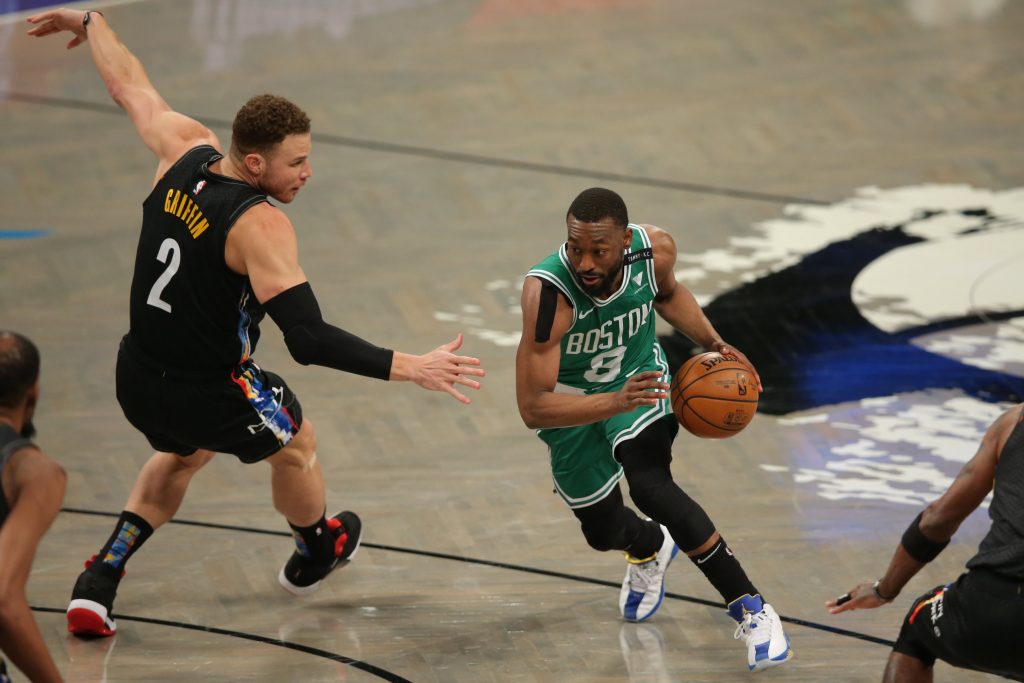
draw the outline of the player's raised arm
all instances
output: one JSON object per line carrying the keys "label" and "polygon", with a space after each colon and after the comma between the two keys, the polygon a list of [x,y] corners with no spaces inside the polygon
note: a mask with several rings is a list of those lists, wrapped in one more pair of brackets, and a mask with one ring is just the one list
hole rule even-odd
{"label": "player's raised arm", "polygon": [[516,379],[517,399],[521,416],[527,427],[534,428],[564,427],[591,423],[645,405],[654,405],[658,400],[666,397],[667,384],[658,380],[660,372],[641,372],[633,376],[620,391],[609,393],[598,393],[586,396],[555,392],[561,354],[561,339],[572,325],[573,315],[571,305],[551,286],[545,287],[539,278],[526,277],[521,303],[523,319],[523,330],[516,358]]}
{"label": "player's raised arm", "polygon": [[727,342],[723,341],[690,291],[676,280],[674,271],[677,255],[677,249],[673,238],[668,232],[651,225],[643,225],[650,237],[654,253],[655,274],[657,278],[658,293],[654,305],[658,314],[675,328],[708,351],[716,351],[722,354],[734,354],[753,372],[759,391],[763,391],[759,375],[749,360],[743,353]]}
{"label": "player's raised arm", "polygon": [[194,146],[206,143],[219,148],[219,143],[212,131],[193,119],[172,110],[152,85],[140,61],[120,40],[101,13],[62,8],[33,15],[26,20],[35,26],[27,33],[38,38],[67,31],[73,35],[66,47],[73,48],[84,42],[88,42],[95,65],[113,100],[126,111],[142,140],[159,158],[158,177],[186,151]]}

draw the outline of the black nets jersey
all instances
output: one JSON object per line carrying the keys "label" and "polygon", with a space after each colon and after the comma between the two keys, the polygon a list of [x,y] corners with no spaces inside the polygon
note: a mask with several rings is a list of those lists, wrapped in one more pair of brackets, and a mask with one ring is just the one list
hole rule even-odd
{"label": "black nets jersey", "polygon": [[266,195],[244,182],[211,172],[208,166],[224,156],[207,144],[190,149],[164,174],[143,204],[143,218],[130,297],[130,339],[138,349],[170,368],[192,371],[227,371],[249,358],[255,348],[264,311],[254,296],[248,278],[229,270],[224,257],[227,234],[240,215],[254,205],[267,201]]}
{"label": "black nets jersey", "polygon": [[1008,577],[1024,581],[1024,412],[1021,413],[1016,426],[1005,443],[996,466],[994,492],[989,509],[989,515],[992,521],[991,529],[981,543],[977,554],[967,562],[967,568],[986,568]]}

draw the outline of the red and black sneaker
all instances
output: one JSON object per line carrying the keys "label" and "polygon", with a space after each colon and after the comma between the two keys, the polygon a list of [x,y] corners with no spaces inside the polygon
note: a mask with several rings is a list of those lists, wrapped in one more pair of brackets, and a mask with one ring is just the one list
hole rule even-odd
{"label": "red and black sneaker", "polygon": [[116,631],[116,624],[111,615],[112,605],[120,579],[125,575],[123,571],[112,570],[101,563],[95,565],[96,555],[85,562],[85,570],[80,574],[73,589],[71,600],[67,609],[67,627],[69,632],[79,637],[106,637],[114,635]]}
{"label": "red and black sneaker", "polygon": [[324,578],[333,570],[345,566],[354,558],[361,540],[361,521],[355,513],[350,511],[342,511],[326,521],[329,529],[335,536],[334,559],[327,563],[319,563],[295,550],[279,574],[279,583],[285,590],[294,595],[301,596],[315,592]]}

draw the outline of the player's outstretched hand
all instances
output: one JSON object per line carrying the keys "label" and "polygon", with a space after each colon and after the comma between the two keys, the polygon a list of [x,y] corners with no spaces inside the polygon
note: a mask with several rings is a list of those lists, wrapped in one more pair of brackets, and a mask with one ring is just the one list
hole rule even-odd
{"label": "player's outstretched hand", "polygon": [[742,363],[748,367],[753,374],[755,379],[758,391],[763,393],[763,387],[758,373],[745,354],[726,342],[722,341],[718,341],[713,346],[713,350],[723,355],[727,355],[731,354],[736,356]]}
{"label": "player's outstretched hand", "polygon": [[845,611],[859,609],[871,609],[879,607],[890,602],[879,598],[873,589],[873,582],[866,582],[860,584],[846,593],[826,602],[826,607],[831,614],[837,614]]}
{"label": "player's outstretched hand", "polygon": [[479,367],[480,359],[473,357],[457,355],[453,353],[461,347],[464,336],[460,333],[453,341],[442,345],[427,354],[413,357],[409,375],[409,379],[425,389],[446,392],[462,403],[467,404],[471,401],[457,389],[456,384],[476,389],[480,389],[480,383],[470,377],[483,377],[486,371]]}
{"label": "player's outstretched hand", "polygon": [[67,44],[67,49],[74,48],[87,40],[86,30],[83,25],[84,11],[61,8],[60,9],[44,12],[28,17],[27,21],[35,26],[27,32],[30,36],[41,37],[65,31],[69,31],[75,35]]}
{"label": "player's outstretched hand", "polygon": [[659,380],[663,373],[659,371],[645,371],[633,375],[619,391],[615,393],[615,403],[621,412],[628,412],[645,405],[654,405],[659,400],[668,398],[669,384]]}

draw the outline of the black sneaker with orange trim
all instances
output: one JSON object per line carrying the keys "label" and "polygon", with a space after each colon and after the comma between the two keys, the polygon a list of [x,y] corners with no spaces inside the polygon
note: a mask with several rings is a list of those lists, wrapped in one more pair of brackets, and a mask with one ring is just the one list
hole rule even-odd
{"label": "black sneaker with orange trim", "polygon": [[285,590],[294,595],[301,596],[315,592],[324,578],[333,570],[345,566],[354,558],[361,540],[361,520],[355,513],[350,511],[343,511],[327,520],[328,529],[335,535],[334,559],[327,563],[319,563],[296,549],[279,573],[279,583]]}

